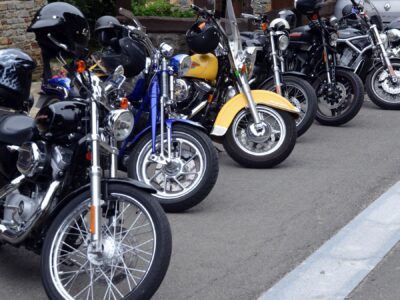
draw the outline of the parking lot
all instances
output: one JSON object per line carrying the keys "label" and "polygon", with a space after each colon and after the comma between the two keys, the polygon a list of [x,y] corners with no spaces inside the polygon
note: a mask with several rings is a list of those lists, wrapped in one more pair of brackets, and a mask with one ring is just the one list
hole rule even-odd
{"label": "parking lot", "polygon": [[[299,140],[292,155],[279,167],[269,170],[255,170],[239,168],[224,152],[220,152],[220,175],[216,186],[207,199],[197,207],[183,214],[169,214],[173,237],[173,255],[168,273],[154,299],[256,299],[309,256],[378,197],[400,179],[400,141],[397,137],[400,120],[396,111],[384,111],[377,108],[368,100],[357,118],[347,125],[340,128],[323,127],[316,124]],[[5,246],[0,251],[0,299],[46,299],[40,280],[39,258],[25,250]],[[350,295],[349,299],[397,299],[400,291],[398,280],[400,273],[400,252],[398,246],[389,254]]]}

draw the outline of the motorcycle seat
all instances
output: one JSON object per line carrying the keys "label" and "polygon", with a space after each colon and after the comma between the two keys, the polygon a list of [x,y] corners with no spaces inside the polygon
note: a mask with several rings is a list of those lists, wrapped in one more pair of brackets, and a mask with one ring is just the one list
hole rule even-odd
{"label": "motorcycle seat", "polygon": [[34,131],[34,119],[28,116],[21,114],[8,114],[6,115],[0,116],[0,143],[19,146],[23,144],[26,141],[32,138]]}

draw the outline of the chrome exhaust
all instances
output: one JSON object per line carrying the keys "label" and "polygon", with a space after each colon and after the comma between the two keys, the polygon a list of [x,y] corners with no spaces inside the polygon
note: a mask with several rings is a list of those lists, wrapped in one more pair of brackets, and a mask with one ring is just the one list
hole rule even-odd
{"label": "chrome exhaust", "polygon": [[24,228],[20,230],[12,230],[1,224],[0,227],[0,240],[3,240],[11,244],[18,244],[25,240],[25,239],[30,233],[39,219],[43,216],[43,214],[47,212],[50,203],[57,189],[60,184],[60,181],[53,181],[50,185],[48,190],[42,201],[40,208],[31,218],[30,220],[26,222]]}

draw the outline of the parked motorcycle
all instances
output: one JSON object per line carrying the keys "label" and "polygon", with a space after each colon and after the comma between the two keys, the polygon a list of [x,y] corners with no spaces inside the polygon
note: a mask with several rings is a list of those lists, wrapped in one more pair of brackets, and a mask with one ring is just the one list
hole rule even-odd
{"label": "parked motorcycle", "polygon": [[237,22],[231,1],[227,0],[226,11],[225,28],[221,25],[214,12],[192,5],[193,9],[197,12],[200,18],[187,33],[186,37],[188,45],[193,52],[198,53],[191,56],[191,69],[183,76],[175,81],[175,115],[197,121],[204,125],[209,131],[214,140],[222,143],[228,154],[237,162],[245,167],[260,168],[272,167],[280,163],[288,157],[293,150],[296,140],[296,133],[295,120],[298,116],[299,110],[283,97],[269,91],[251,90],[248,82],[249,68],[255,54],[248,51],[243,51]]}
{"label": "parked motorcycle", "polygon": [[342,17],[345,19],[356,18],[358,26],[345,28],[338,31],[339,35],[338,44],[338,52],[340,64],[351,68],[362,78],[366,85],[366,90],[370,99],[378,106],[385,109],[400,109],[400,59],[391,57],[392,50],[389,50],[389,42],[396,42],[400,40],[400,30],[394,28],[380,34],[376,24],[371,23],[369,17],[365,14],[363,6],[352,0],[351,10],[348,6],[344,10],[351,11],[351,13]]}
{"label": "parked motorcycle", "polygon": [[[150,195],[152,188],[134,180],[117,178],[117,150],[114,144],[119,137],[129,134],[133,126],[132,113],[108,102],[104,96],[105,90],[115,88],[114,81],[109,81],[103,88],[99,79],[85,68],[84,56],[83,49],[87,44],[88,24],[79,10],[67,3],[53,3],[40,8],[29,29],[41,37],[41,41],[56,50],[68,53],[73,57],[72,62],[66,67],[75,78],[79,87],[86,91],[86,98],[60,102],[43,107],[34,119],[19,113],[6,114],[0,121],[0,172],[1,176],[0,201],[0,241],[16,246],[22,245],[41,255],[41,274],[43,284],[49,299],[149,299],[158,288],[167,270],[171,253],[171,234],[167,218],[158,203]],[[30,66],[31,62],[20,55],[17,65]],[[27,98],[9,103],[10,108],[18,107]],[[20,74],[14,77],[23,86],[29,85]],[[63,15],[67,18],[48,18],[49,13]],[[122,78],[120,67],[112,78]],[[105,176],[103,170],[109,170],[109,176]],[[57,34],[61,28],[63,35]]]}
{"label": "parked motorcycle", "polygon": [[317,121],[325,125],[338,126],[346,123],[353,119],[358,113],[362,107],[364,94],[364,88],[361,79],[349,69],[338,65],[336,55],[336,49],[338,37],[335,22],[336,18],[329,20],[321,18],[319,12],[323,4],[323,1],[315,1],[297,0],[295,3],[297,10],[308,17],[311,22],[307,25],[296,28],[291,31],[290,36],[289,53],[287,57],[287,69],[289,70],[301,72],[309,76],[311,82],[316,91],[318,99],[318,108],[316,118]]}
{"label": "parked motorcycle", "polygon": [[[250,77],[250,87],[273,91],[283,96],[299,109],[299,117],[296,121],[297,135],[300,136],[306,132],[312,124],[316,115],[317,109],[317,97],[313,88],[310,83],[306,80],[307,76],[298,72],[285,72],[285,54],[289,44],[289,37],[290,25],[283,15],[269,23],[267,16],[258,16],[247,14],[242,14],[242,16],[252,21],[262,29],[262,32],[242,32],[241,35],[244,45],[250,49],[253,47],[258,51],[252,73]],[[282,11],[288,18],[294,16],[293,12],[287,11]]]}
{"label": "parked motorcycle", "polygon": [[[134,113],[135,121],[135,127],[131,134],[119,144],[119,159],[122,169],[128,172],[128,176],[152,186],[156,191],[155,195],[165,210],[171,212],[180,212],[193,207],[205,199],[215,185],[219,170],[217,153],[211,141],[200,124],[185,119],[175,118],[169,118],[172,103],[173,87],[172,83],[178,72],[183,72],[190,67],[190,59],[188,55],[178,57],[179,62],[173,66],[169,64],[168,59],[172,57],[173,49],[164,42],[159,48],[155,48],[145,33],[141,24],[129,11],[120,8],[120,12],[128,16],[134,22],[134,26],[122,26],[116,18],[109,16],[104,16],[97,20],[95,30],[101,44],[105,47],[102,53],[98,53],[92,57],[97,66],[103,67],[98,71],[106,79],[118,64],[125,68],[128,79],[125,83],[120,83],[117,91],[107,91],[108,101],[117,102],[124,99],[128,108]],[[56,77],[49,80],[43,87],[47,101],[57,99],[67,99],[76,94],[76,89],[70,79],[63,77]]]}

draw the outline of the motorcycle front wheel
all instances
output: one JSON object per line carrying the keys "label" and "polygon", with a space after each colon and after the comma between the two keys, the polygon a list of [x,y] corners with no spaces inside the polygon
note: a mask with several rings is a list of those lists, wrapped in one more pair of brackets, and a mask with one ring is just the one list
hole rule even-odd
{"label": "motorcycle front wheel", "polygon": [[[315,118],[317,111],[317,98],[314,89],[309,82],[299,77],[291,76],[285,76],[284,74],[283,79],[285,88],[283,91],[283,96],[287,99],[296,107],[300,110],[299,117],[296,122],[297,133],[298,137],[304,134],[311,126]],[[265,85],[260,87],[262,89],[271,91],[275,91],[275,83],[272,81],[268,81]]]}
{"label": "motorcycle front wheel", "polygon": [[396,110],[400,109],[400,62],[392,62],[393,67],[397,76],[397,82],[393,82],[390,77],[388,71],[385,67],[381,65],[373,69],[368,75],[366,81],[366,87],[367,93],[372,102],[378,106],[384,109],[389,109]]}
{"label": "motorcycle front wheel", "polygon": [[253,118],[249,110],[244,109],[237,114],[223,140],[224,147],[227,152],[236,162],[245,167],[254,168],[270,168],[276,166],[287,158],[294,148],[297,138],[295,119],[290,113],[270,108],[259,104],[257,108],[261,121],[261,128],[256,128]]}
{"label": "motorcycle front wheel", "polygon": [[172,243],[170,227],[165,214],[160,206],[152,196],[134,187],[122,184],[114,183],[108,185],[108,199],[104,199],[106,203],[103,208],[101,233],[103,251],[99,254],[94,253],[90,241],[90,210],[91,200],[89,191],[82,193],[71,200],[67,206],[62,209],[50,226],[45,238],[41,256],[41,267],[42,281],[49,299],[59,300],[64,299],[150,299],[157,290],[165,275],[170,261]]}
{"label": "motorcycle front wheel", "polygon": [[359,76],[348,70],[336,69],[336,85],[329,92],[329,86],[326,71],[315,81],[313,85],[316,91],[318,102],[318,110],[315,118],[320,124],[330,126],[340,126],[352,120],[358,113],[363,105],[364,97],[364,86]]}
{"label": "motorcycle front wheel", "polygon": [[[173,126],[172,133],[171,154],[172,158],[170,162],[163,163],[153,159],[151,132],[144,136],[132,150],[128,163],[128,176],[151,185],[158,192],[154,195],[158,200],[166,212],[181,212],[193,207],[206,198],[216,183],[219,171],[218,156],[216,150],[209,137],[199,129],[179,124]],[[164,142],[164,154],[167,158],[167,136],[165,133]],[[160,134],[157,138],[156,148],[158,153],[160,153]]]}

